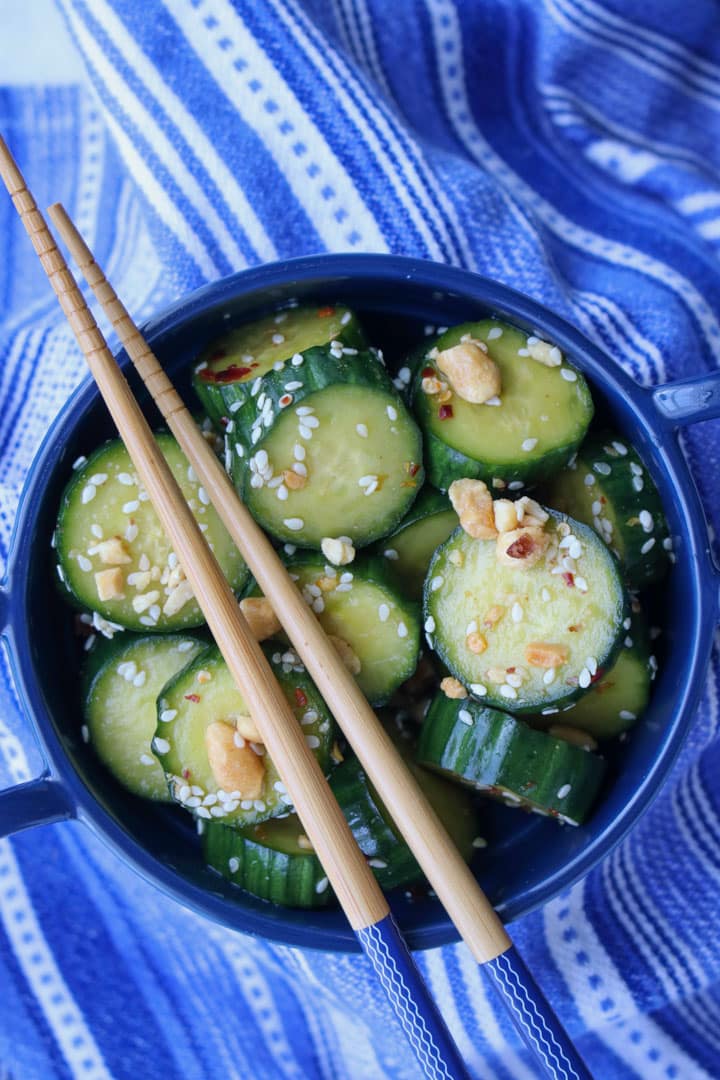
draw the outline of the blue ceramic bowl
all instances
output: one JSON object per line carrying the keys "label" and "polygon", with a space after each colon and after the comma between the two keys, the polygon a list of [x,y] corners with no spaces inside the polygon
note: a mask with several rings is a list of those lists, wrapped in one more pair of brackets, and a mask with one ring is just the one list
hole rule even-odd
{"label": "blue ceramic bowl", "polygon": [[[439,265],[388,256],[342,255],[311,257],[252,269],[203,288],[153,320],[144,331],[172,379],[187,390],[189,366],[197,351],[235,321],[260,314],[289,298],[341,301],[362,312],[374,338],[396,357],[421,336],[423,324],[451,324],[495,314],[557,343],[588,376],[598,408],[607,410],[643,457],[661,492],[678,559],[662,592],[663,645],[660,670],[649,710],[621,748],[609,752],[608,778],[599,803],[587,826],[575,829],[497,806],[488,815],[483,828],[490,844],[477,858],[477,877],[504,919],[511,920],[547,901],[588,872],[622,839],[658,792],[688,731],[702,686],[718,612],[719,573],[710,562],[705,520],[695,487],[675,437],[679,425],[720,415],[720,373],[650,390],[640,388],[571,326],[522,295],[477,275]],[[69,401],[49,431],[30,470],[17,520],[7,576],[0,593],[0,626],[8,641],[19,692],[42,746],[48,767],[42,777],[0,794],[0,833],[75,816],[89,826],[129,865],[180,902],[231,928],[294,945],[348,951],[357,949],[356,939],[338,909],[309,912],[278,908],[252,899],[204,868],[192,821],[178,809],[143,802],[128,795],[109,777],[79,736],[76,646],[69,631],[70,615],[54,585],[50,541],[61,493],[71,473],[71,461],[115,432],[94,385],[87,380]],[[401,890],[391,903],[412,948],[425,948],[453,941],[458,936],[438,902],[428,897],[407,900]],[[133,383],[144,406],[148,395]],[[153,407],[147,409],[152,423],[159,423]]]}

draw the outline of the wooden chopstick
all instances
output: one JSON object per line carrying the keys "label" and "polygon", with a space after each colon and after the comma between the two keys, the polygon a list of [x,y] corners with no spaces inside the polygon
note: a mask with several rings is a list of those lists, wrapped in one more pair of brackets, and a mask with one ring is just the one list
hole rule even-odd
{"label": "wooden chopstick", "polygon": [[47,212],[85,277],[173,433],[279,619],[437,895],[479,964],[504,952],[511,944],[503,925],[350,673],[346,670],[319,623],[302,598],[270,542],[240,500],[228,476],[152,352],[63,207],[55,203]]}
{"label": "wooden chopstick", "polygon": [[[360,850],[293,713],[260,648],[249,629],[233,593],[182,494],[125,379],[115,361],[6,144],[0,136],[0,172],[138,474],[179,559],[214,638],[262,736],[262,740],[285,785],[306,832],[349,921],[372,964],[428,1076],[467,1078],[465,1067],[394,923],[386,900]],[[168,381],[157,377],[154,391],[171,417],[184,415],[184,406]]]}

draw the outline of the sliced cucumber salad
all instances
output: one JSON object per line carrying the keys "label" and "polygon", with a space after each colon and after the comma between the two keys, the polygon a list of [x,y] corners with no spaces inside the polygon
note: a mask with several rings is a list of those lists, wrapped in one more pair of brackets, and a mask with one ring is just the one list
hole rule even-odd
{"label": "sliced cucumber salad", "polygon": [[[624,433],[590,429],[594,411],[590,389],[578,368],[557,346],[494,317],[453,327],[427,339],[391,373],[359,314],[338,303],[287,307],[228,329],[200,353],[193,367],[193,384],[206,418],[203,424],[250,513],[280,548],[290,576],[371,704],[381,706],[404,756],[467,860],[486,842],[477,837],[479,803],[485,798],[581,827],[603,793],[606,747],[642,720],[658,667],[638,592],[659,582],[674,560],[667,522],[648,468]],[[53,543],[57,577],[84,637],[80,735],[116,780],[137,798],[169,803],[166,814],[195,817],[206,863],[232,884],[266,902],[312,909],[334,903],[333,892],[251,715],[206,630],[193,594],[121,442],[115,439],[76,462],[60,505]],[[350,748],[337,736],[333,718],[172,437],[160,432],[157,441],[240,603],[371,867],[384,889],[404,888],[421,878],[420,869]]]}

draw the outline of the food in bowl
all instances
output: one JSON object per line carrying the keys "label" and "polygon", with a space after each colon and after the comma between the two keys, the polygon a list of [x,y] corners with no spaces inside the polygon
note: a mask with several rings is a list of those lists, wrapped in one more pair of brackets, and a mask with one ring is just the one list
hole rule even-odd
{"label": "food in bowl", "polygon": [[[582,456],[594,406],[586,381],[555,347],[494,318],[463,325],[426,340],[391,378],[352,310],[330,307],[285,309],[211,343],[193,373],[202,400],[221,437],[227,467],[250,510],[278,544],[303,595],[373,705],[392,703],[406,750],[450,782],[435,795],[439,809],[455,806],[447,824],[469,857],[474,849],[462,839],[479,828],[469,790],[576,825],[585,820],[602,781],[603,763],[593,740],[617,732],[618,694],[603,701],[606,684],[629,648],[630,602],[612,535],[622,536],[636,582],[661,573],[666,528],[648,476],[639,492],[634,452],[615,436]],[[262,899],[309,907],[328,903],[327,884],[294,815],[287,794],[215,647],[176,631],[199,626],[200,616],[176,558],[155,528],[146,495],[116,442],[80,463],[63,500],[56,540],[60,580],[74,602],[88,607],[81,624],[125,651],[89,639],[85,735],[120,782],[139,795],[172,800],[198,820],[208,863]],[[388,887],[411,884],[419,872],[350,752],[337,738],[331,718],[264,598],[256,593],[194,475],[169,436],[157,436],[186,485],[191,508],[220,554],[251,622],[371,864]],[[560,512],[537,484],[562,484],[571,498],[579,460],[584,461],[583,488],[603,482],[585,525],[586,506],[576,497],[577,519]],[[407,722],[431,695],[414,680],[422,633],[431,659],[435,694],[418,740]],[[594,699],[593,737],[558,715]],[[653,671],[649,658],[632,669],[646,696]],[[631,518],[660,541],[642,553]],[[420,578],[425,580],[422,615],[417,597]],[[626,465],[613,477],[613,455]],[[425,466],[436,490],[422,485]]]}

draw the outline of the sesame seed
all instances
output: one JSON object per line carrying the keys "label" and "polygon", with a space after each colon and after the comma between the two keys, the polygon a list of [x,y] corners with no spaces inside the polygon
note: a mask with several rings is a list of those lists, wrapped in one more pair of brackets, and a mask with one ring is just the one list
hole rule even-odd
{"label": "sesame seed", "polygon": [[561,367],[560,372],[562,378],[569,382],[573,382],[577,381],[577,376],[576,372],[571,369],[567,368]]}
{"label": "sesame seed", "polygon": [[428,634],[432,634],[434,632],[436,625],[435,620],[433,616],[428,616],[424,624],[424,629]]}
{"label": "sesame seed", "polygon": [[73,462],[71,467],[73,471],[79,470],[87,461],[87,456],[81,455]]}
{"label": "sesame seed", "polygon": [[328,887],[328,877],[323,877],[317,882],[315,886],[315,890],[316,894],[320,894],[326,891]]}
{"label": "sesame seed", "polygon": [[635,491],[639,493],[643,490],[644,486],[644,482],[641,476],[636,474],[632,480],[632,485]]}
{"label": "sesame seed", "polygon": [[292,366],[298,367],[302,365],[304,361],[303,355],[299,353],[295,353],[291,359]]}
{"label": "sesame seed", "polygon": [[652,515],[645,509],[640,511],[638,518],[644,532],[648,533],[653,531],[654,525]]}
{"label": "sesame seed", "polygon": [[408,630],[405,623],[402,621],[400,621],[397,628],[397,633],[398,637],[403,638],[407,637],[408,633]]}
{"label": "sesame seed", "polygon": [[201,503],[206,506],[210,505],[210,500],[203,486],[198,487],[198,497]]}
{"label": "sesame seed", "polygon": [[473,723],[473,716],[468,710],[464,709],[460,709],[458,713],[458,719],[463,723],[471,727]]}
{"label": "sesame seed", "polygon": [[392,421],[396,421],[398,418],[398,414],[396,409],[392,405],[388,405],[386,409],[386,414],[387,412],[388,418]]}
{"label": "sesame seed", "polygon": [[473,694],[480,697],[486,696],[487,692],[487,688],[482,684],[470,684],[470,689]]}
{"label": "sesame seed", "polygon": [[340,322],[342,326],[346,325],[351,321],[352,315],[351,311],[346,311],[341,318]]}
{"label": "sesame seed", "polygon": [[585,659],[585,665],[589,671],[592,676],[596,675],[598,667],[597,659],[591,656]]}
{"label": "sesame seed", "polygon": [[77,561],[79,566],[82,571],[89,572],[92,568],[92,563],[88,558],[81,554],[77,555]]}
{"label": "sesame seed", "polygon": [[273,334],[271,339],[273,344],[280,344],[284,343],[285,339],[284,335],[280,333]]}
{"label": "sesame seed", "polygon": [[585,486],[591,486],[595,484],[595,477],[589,473],[584,476],[584,482]]}
{"label": "sesame seed", "polygon": [[92,484],[88,484],[82,489],[81,502],[84,506],[95,498],[96,492],[96,487]]}
{"label": "sesame seed", "polygon": [[517,689],[521,687],[523,680],[523,676],[518,673],[508,673],[506,677],[505,681],[507,685],[509,685]]}
{"label": "sesame seed", "polygon": [[519,356],[529,356],[529,350],[526,348],[520,348],[517,352],[518,357]]}
{"label": "sesame seed", "polygon": [[383,554],[385,558],[391,561],[395,561],[399,559],[399,553],[394,549],[390,548],[384,550]]}
{"label": "sesame seed", "polygon": [[624,642],[624,646],[627,648],[632,648],[633,644],[633,640],[631,636],[630,637],[629,635],[625,637]]}
{"label": "sesame seed", "polygon": [[317,429],[320,425],[320,421],[316,416],[312,415],[308,415],[304,417],[304,426],[305,426],[311,429]]}
{"label": "sesame seed", "polygon": [[297,416],[307,417],[313,415],[314,411],[314,408],[309,406],[300,406],[294,411]]}
{"label": "sesame seed", "polygon": [[156,763],[156,759],[145,753],[141,754],[139,759],[140,763],[146,766],[151,766]]}
{"label": "sesame seed", "polygon": [[511,686],[507,684],[500,685],[500,695],[508,699],[517,699],[517,693],[516,689]]}
{"label": "sesame seed", "polygon": [[154,750],[161,754],[167,754],[170,750],[170,744],[168,740],[160,737],[155,737],[153,741],[153,746]]}
{"label": "sesame seed", "polygon": [[508,490],[512,491],[521,489],[525,486],[523,481],[515,480],[508,483]]}
{"label": "sesame seed", "polygon": [[147,678],[147,674],[145,670],[140,670],[135,676],[132,680],[133,687],[140,688],[145,685]]}
{"label": "sesame seed", "polygon": [[487,335],[487,341],[499,339],[503,334],[503,329],[497,326],[490,329]]}
{"label": "sesame seed", "polygon": [[177,714],[177,710],[173,709],[165,709],[160,712],[159,721],[166,723],[171,722],[175,718]]}
{"label": "sesame seed", "polygon": [[364,438],[368,438],[368,429],[366,425],[362,423],[358,423],[355,428],[356,432],[360,437]]}
{"label": "sesame seed", "polygon": [[589,670],[584,667],[580,672],[578,679],[578,684],[581,688],[585,689],[589,687],[591,683],[591,675]]}
{"label": "sesame seed", "polygon": [[139,508],[140,504],[138,500],[133,500],[126,503],[122,505],[122,512],[125,514],[130,514],[136,512]]}
{"label": "sesame seed", "polygon": [[239,859],[233,856],[228,861],[228,868],[231,874],[235,874],[239,870],[240,866]]}
{"label": "sesame seed", "polygon": [[556,675],[556,668],[548,668],[545,672],[543,676],[543,683],[548,686],[554,682]]}
{"label": "sesame seed", "polygon": [[547,588],[543,588],[541,594],[542,601],[546,603],[549,602],[551,598],[551,594]]}
{"label": "sesame seed", "polygon": [[493,395],[484,402],[485,405],[496,407],[501,406],[502,402],[500,397],[497,395]]}
{"label": "sesame seed", "polygon": [[477,620],[473,619],[468,624],[465,631],[465,635],[466,637],[471,634],[476,633],[478,629],[478,625]]}
{"label": "sesame seed", "polygon": [[611,467],[608,463],[602,462],[594,462],[593,467],[594,471],[600,475],[607,476],[611,474]]}
{"label": "sesame seed", "polygon": [[430,591],[434,592],[440,589],[444,582],[444,578],[438,575],[432,578],[430,584]]}
{"label": "sesame seed", "polygon": [[390,607],[385,603],[381,603],[378,608],[378,615],[381,622],[386,622],[389,616],[390,612]]}
{"label": "sesame seed", "polygon": [[619,715],[618,713],[620,719],[628,721],[635,720],[636,718],[636,714],[630,711],[626,710],[620,710]]}
{"label": "sesame seed", "polygon": [[525,452],[530,452],[536,447],[538,440],[537,438],[529,438],[525,439],[521,445],[521,449]]}
{"label": "sesame seed", "polygon": [[387,862],[379,858],[376,857],[368,859],[368,866],[378,869],[383,869],[387,867]]}
{"label": "sesame seed", "polygon": [[310,428],[303,424],[299,424],[298,430],[300,437],[306,440],[310,440],[312,437],[312,432]]}
{"label": "sesame seed", "polygon": [[117,475],[117,479],[119,483],[125,486],[134,486],[135,482],[130,474],[126,472],[122,472]]}
{"label": "sesame seed", "polygon": [[571,785],[566,783],[557,791],[556,797],[559,799],[563,799],[567,797],[570,793],[572,789]]}
{"label": "sesame seed", "polygon": [[616,452],[621,456],[626,456],[628,452],[627,447],[623,444],[617,441],[613,441],[611,445]]}
{"label": "sesame seed", "polygon": [[280,484],[277,488],[276,493],[278,500],[284,501],[288,499],[289,492],[287,488],[284,484]]}
{"label": "sesame seed", "polygon": [[262,381],[259,375],[253,382],[251,386],[250,393],[253,398],[259,393]]}
{"label": "sesame seed", "polygon": [[515,602],[511,609],[511,616],[514,622],[518,622],[522,621],[524,614],[523,610],[521,606],[518,602]]}
{"label": "sesame seed", "polygon": [[310,734],[305,737],[306,745],[311,749],[317,749],[320,745],[320,740],[317,735]]}
{"label": "sesame seed", "polygon": [[577,574],[574,579],[574,585],[580,592],[585,593],[588,591],[588,584],[585,578]]}
{"label": "sesame seed", "polygon": [[304,527],[304,520],[300,518],[289,518],[282,521],[285,527],[292,531],[301,531]]}

